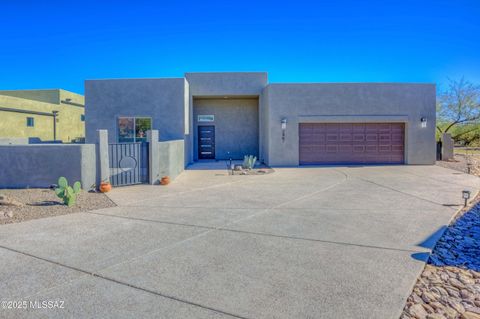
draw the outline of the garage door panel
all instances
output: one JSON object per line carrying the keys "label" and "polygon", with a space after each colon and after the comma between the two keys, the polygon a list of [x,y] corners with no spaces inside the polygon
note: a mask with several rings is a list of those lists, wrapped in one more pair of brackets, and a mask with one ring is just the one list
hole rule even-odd
{"label": "garage door panel", "polygon": [[332,142],[332,141],[336,142],[338,139],[338,134],[327,134],[326,138],[327,142]]}
{"label": "garage door panel", "polygon": [[365,141],[365,135],[363,134],[359,134],[357,133],[353,135],[353,141],[358,141],[362,142]]}
{"label": "garage door panel", "polygon": [[302,123],[299,125],[300,157],[300,164],[314,164],[357,163],[361,164],[376,163],[391,163],[400,164],[404,162],[404,123],[399,123]]}
{"label": "garage door panel", "polygon": [[380,133],[379,136],[379,140],[382,141],[386,141],[390,142],[391,138],[391,134],[389,132],[388,134],[384,133]]}
{"label": "garage door panel", "polygon": [[351,153],[353,152],[353,148],[352,145],[339,145],[338,150],[340,152],[344,152]]}
{"label": "garage door panel", "polygon": [[325,149],[325,150],[327,153],[331,153],[334,152],[334,153],[338,152],[338,146],[336,145],[327,145]]}

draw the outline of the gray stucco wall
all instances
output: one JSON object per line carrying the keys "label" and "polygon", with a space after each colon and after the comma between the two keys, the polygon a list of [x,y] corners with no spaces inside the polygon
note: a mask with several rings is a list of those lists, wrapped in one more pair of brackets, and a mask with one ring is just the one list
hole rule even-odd
{"label": "gray stucco wall", "polygon": [[185,165],[184,159],[185,155],[184,151],[185,149],[184,140],[175,140],[173,141],[161,142],[157,144],[158,146],[159,164],[159,177],[170,176],[171,180],[175,179],[180,173],[184,171]]}
{"label": "gray stucco wall", "polygon": [[4,137],[0,137],[0,145],[25,145],[29,144],[29,138],[14,138]]}
{"label": "gray stucco wall", "polygon": [[[407,164],[435,164],[435,113],[436,109],[435,84],[404,84],[374,83],[340,84],[270,84],[264,91],[265,102],[263,106],[268,108],[267,138],[268,142],[264,147],[266,154],[265,158],[268,164],[274,166],[290,166],[299,164],[299,149],[298,124],[304,122],[405,122],[406,147],[405,152]],[[285,143],[281,139],[281,127],[280,122],[283,117],[288,120]],[[427,117],[427,128],[421,128],[420,117]]]}
{"label": "gray stucco wall", "polygon": [[81,181],[83,189],[88,189],[95,183],[96,171],[95,144],[77,144],[51,145],[45,144],[43,145],[18,145],[0,146],[0,154],[2,154],[2,159],[0,162],[0,188],[17,188],[40,187],[47,187],[52,184],[56,184],[60,176],[65,176],[71,185],[76,181]]}
{"label": "gray stucco wall", "polygon": [[193,96],[234,96],[238,95],[255,96],[260,95],[263,89],[267,84],[267,73],[263,72],[209,72],[207,73],[185,73],[185,76],[189,84],[190,90],[190,94]]}
{"label": "gray stucco wall", "polygon": [[[216,159],[227,159],[230,157],[234,159],[242,159],[246,155],[254,155],[258,157],[259,151],[259,127],[258,98],[242,99],[220,99],[194,99],[193,104],[194,142],[194,159],[198,160],[198,125],[211,125],[215,126],[215,151]],[[215,122],[198,122],[198,115],[215,115]]]}
{"label": "gray stucco wall", "polygon": [[161,141],[184,139],[188,130],[185,126],[185,113],[188,109],[187,100],[185,92],[188,88],[184,78],[168,78],[164,79],[127,79],[105,80],[85,80],[85,106],[86,128],[86,143],[95,143],[97,129],[105,129],[109,131],[109,143],[117,142],[117,118],[121,116],[152,117],[152,129],[158,130]]}

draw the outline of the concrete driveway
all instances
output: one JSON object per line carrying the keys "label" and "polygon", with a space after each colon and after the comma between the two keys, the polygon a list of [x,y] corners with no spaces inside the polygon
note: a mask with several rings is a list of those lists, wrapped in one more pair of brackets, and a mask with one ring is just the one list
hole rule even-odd
{"label": "concrete driveway", "polygon": [[4,300],[26,300],[30,301],[63,300],[65,309],[0,310],[0,318],[32,317],[81,318],[89,317],[126,318],[141,317],[166,318],[397,318],[433,244],[462,202],[461,191],[466,188],[475,193],[480,187],[479,178],[435,166],[377,166],[373,167],[321,167],[276,169],[275,173],[262,176],[229,176],[223,170],[188,170],[167,187],[145,185],[116,189],[109,194],[119,207],[0,226],[0,297]]}

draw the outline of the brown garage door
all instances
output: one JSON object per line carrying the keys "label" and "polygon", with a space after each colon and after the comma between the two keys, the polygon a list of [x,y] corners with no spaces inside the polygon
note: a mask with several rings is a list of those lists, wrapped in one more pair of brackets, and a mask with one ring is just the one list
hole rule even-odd
{"label": "brown garage door", "polygon": [[301,123],[299,126],[299,150],[300,164],[371,164],[378,163],[401,164],[404,162],[404,123]]}

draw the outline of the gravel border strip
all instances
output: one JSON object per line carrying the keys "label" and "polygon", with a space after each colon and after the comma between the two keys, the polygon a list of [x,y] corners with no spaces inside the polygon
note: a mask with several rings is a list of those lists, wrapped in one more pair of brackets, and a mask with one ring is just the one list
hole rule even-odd
{"label": "gravel border strip", "polygon": [[411,294],[408,298],[400,319],[440,319],[444,318],[453,319],[480,319],[480,198],[478,193],[470,206],[461,209],[452,217],[449,225],[433,250],[424,269],[416,283]]}

